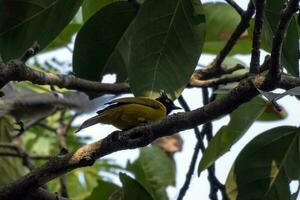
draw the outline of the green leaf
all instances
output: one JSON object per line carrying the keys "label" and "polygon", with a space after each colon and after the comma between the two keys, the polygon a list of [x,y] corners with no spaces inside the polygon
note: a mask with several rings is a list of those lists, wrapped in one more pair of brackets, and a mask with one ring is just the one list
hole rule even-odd
{"label": "green leaf", "polygon": [[294,179],[298,180],[300,173],[300,158],[299,151],[300,145],[299,128],[287,126],[282,126],[269,130],[254,138],[241,152],[238,156],[231,170],[226,182],[226,190],[231,200],[250,200],[254,199],[275,200],[285,200],[290,199],[289,182]]}
{"label": "green leaf", "polygon": [[123,200],[153,200],[150,194],[145,190],[141,184],[124,173],[120,173],[119,176],[121,181],[123,185],[124,196]]}
{"label": "green leaf", "polygon": [[146,147],[141,149],[140,157],[133,163],[128,163],[127,169],[134,174],[136,178],[143,186],[155,199],[160,200],[168,199],[166,192],[166,187],[175,184],[175,170],[174,165],[172,161],[166,154],[166,153],[157,147]]}
{"label": "green leaf", "polygon": [[96,188],[95,187],[92,193],[86,200],[108,200],[111,195],[112,194],[116,191],[120,189],[120,187],[110,182],[109,182],[102,180],[98,180],[98,184]]}
{"label": "green leaf", "polygon": [[257,88],[258,91],[264,96],[269,100],[267,101],[273,102],[278,100],[282,98],[287,95],[300,95],[300,86],[296,87],[295,87],[286,91],[282,93],[276,93],[263,91]]}
{"label": "green leaf", "polygon": [[77,23],[70,23],[70,24],[65,27],[65,28],[45,50],[48,51],[54,50],[58,48],[64,47],[70,43],[74,34],[78,32],[82,25]]}
{"label": "green leaf", "polygon": [[220,157],[228,151],[229,151],[231,146],[237,142],[246,132],[251,126],[259,115],[263,112],[266,106],[266,102],[260,97],[257,97],[249,102],[238,107],[235,111],[230,114],[230,121],[228,125],[222,127],[212,139],[209,143],[207,148],[204,153],[200,161],[198,168],[198,173],[208,168],[212,164]]}
{"label": "green leaf", "polygon": [[21,56],[36,40],[39,43],[42,49],[46,47],[49,43],[55,39],[58,34],[62,31],[71,20],[79,8],[83,0],[21,0],[23,1],[15,0],[0,0],[0,50],[2,58],[5,61]]}
{"label": "green leaf", "polygon": [[82,5],[82,13],[83,19],[85,22],[98,11],[109,4],[115,2],[120,1],[122,0],[87,0],[89,1],[84,1]]}
{"label": "green leaf", "polygon": [[[242,70],[244,75],[246,73],[250,70],[244,68],[248,67],[247,66],[247,64],[241,60],[237,58],[231,56],[227,56],[223,62],[223,64],[226,69],[230,69],[236,67],[238,65],[242,66],[240,70]],[[234,71],[233,74],[238,71],[240,71],[238,70],[236,71]],[[239,72],[238,74],[240,74]]]}
{"label": "green leaf", "polygon": [[119,50],[125,43],[126,31],[134,17],[136,12],[132,5],[127,2],[116,2],[108,5],[99,11],[88,20],[79,32],[76,38],[73,56],[73,70],[79,77],[91,80],[100,81],[103,75],[109,73],[116,73],[118,81],[123,81],[127,78],[126,65],[126,61],[124,61],[122,56],[129,52],[125,49]]}
{"label": "green leaf", "polygon": [[[298,59],[300,54],[299,49],[298,33],[296,19],[293,17],[291,21],[286,35],[284,41],[282,49],[282,53],[281,60],[283,65],[289,73],[298,77],[299,75],[299,66]],[[272,47],[273,38],[276,30],[277,30],[277,26],[281,11],[283,7],[285,0],[267,0],[263,28],[264,37],[266,41],[270,48]]]}
{"label": "green leaf", "polygon": [[[14,157],[0,156],[0,170],[2,174],[2,176],[0,176],[0,186],[4,186],[14,181],[28,173],[28,169],[26,169],[22,163],[22,159]],[[1,117],[0,120],[0,141],[4,143],[10,143],[12,139],[8,136],[10,135],[13,128],[12,125],[12,119],[7,117]],[[15,153],[17,152],[7,148],[1,148],[0,146],[0,152],[3,153]]]}
{"label": "green leaf", "polygon": [[201,52],[205,37],[204,32],[205,18],[202,6],[199,0],[162,0],[158,1],[152,0],[146,0],[140,8],[134,24],[131,43],[130,62],[128,70],[129,80],[130,86],[135,96],[142,96],[157,97],[162,89],[172,98],[178,97],[187,84],[189,79],[197,64]]}
{"label": "green leaf", "polygon": [[[99,170],[100,172],[101,168],[99,162],[96,162],[94,165],[87,168],[82,168],[74,170],[66,175],[66,180],[69,196],[70,196],[72,200],[81,200],[92,199],[95,195],[94,193],[98,194],[100,189],[107,186],[106,184],[102,185],[98,185],[103,182],[105,181],[100,181]],[[48,183],[48,186],[51,191],[56,192],[60,189],[60,183],[58,178]],[[103,195],[104,195],[105,191],[102,191]]]}
{"label": "green leaf", "polygon": [[273,103],[267,103],[267,105],[264,111],[257,119],[257,121],[270,121],[281,120],[286,119],[286,118],[288,114],[284,107],[279,105],[279,104],[275,107]]}
{"label": "green leaf", "polygon": [[[203,4],[204,9],[206,18],[206,32],[207,32],[206,36],[204,45],[203,52],[207,53],[218,54],[219,52],[224,46],[239,23],[241,19],[240,15],[228,4],[219,2],[215,3],[209,3]],[[251,43],[252,39],[246,30],[237,42],[233,49],[232,49],[230,53],[231,55],[238,54],[249,54],[251,47]]]}

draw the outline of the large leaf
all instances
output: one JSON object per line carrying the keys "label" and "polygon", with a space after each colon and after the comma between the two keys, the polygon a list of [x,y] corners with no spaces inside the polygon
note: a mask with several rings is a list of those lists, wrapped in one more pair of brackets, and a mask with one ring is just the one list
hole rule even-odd
{"label": "large leaf", "polygon": [[[298,60],[300,52],[299,51],[299,45],[298,36],[297,23],[295,18],[293,17],[290,24],[283,44],[281,60],[283,65],[290,74],[297,76],[299,76],[299,65]],[[267,0],[267,2],[264,20],[263,29],[264,36],[270,48],[272,46],[273,38],[275,33],[277,29],[277,26],[281,11],[286,0]]]}
{"label": "large leaf", "polygon": [[96,188],[94,189],[92,193],[86,200],[108,200],[111,195],[111,194],[120,189],[120,187],[110,182],[105,181],[101,180],[98,180],[98,184]]}
{"label": "large leaf", "polygon": [[133,172],[136,178],[153,197],[153,198],[157,200],[161,200],[168,199],[166,192],[166,187],[175,184],[175,172],[174,165],[170,158],[166,154],[166,153],[157,147],[146,147],[141,149],[140,157],[133,163],[128,165],[127,167],[129,171]]}
{"label": "large leaf", "polygon": [[70,24],[65,27],[65,28],[55,39],[46,49],[48,51],[63,47],[67,46],[71,41],[74,34],[78,32],[82,25],[77,23],[70,23]]}
{"label": "large leaf", "polygon": [[124,195],[123,200],[153,200],[151,196],[140,183],[133,179],[127,175],[123,173],[120,173],[119,177],[123,185],[123,189]]}
{"label": "large leaf", "polygon": [[130,61],[128,72],[130,85],[133,92],[136,96],[143,96],[156,97],[162,89],[173,98],[178,97],[181,92],[186,86],[191,75],[195,68],[199,58],[204,40],[204,28],[205,18],[203,12],[202,6],[199,0],[162,0],[158,1],[154,0],[147,0],[142,5],[137,16],[134,24],[131,44]]}
{"label": "large leaf", "polygon": [[[203,52],[209,53],[218,54],[219,52],[224,46],[232,34],[236,27],[239,23],[241,19],[240,15],[229,5],[221,2],[215,3],[207,3],[203,5],[205,13],[206,21],[206,32],[207,32],[206,36],[204,45]],[[251,38],[247,31],[244,32],[234,47],[229,54],[248,54],[251,48]]]}
{"label": "large leaf", "polygon": [[300,173],[300,150],[300,136],[299,128],[286,126],[284,127],[279,127],[266,131],[252,140],[242,151],[237,158],[226,181],[226,190],[231,200],[251,200],[255,199],[272,200],[285,200],[290,199],[289,182],[294,179],[298,180]]}
{"label": "large leaf", "polygon": [[82,12],[83,20],[86,21],[93,15],[98,11],[104,7],[109,4],[118,1],[122,1],[120,0],[87,0],[89,1],[84,1],[82,5]]}
{"label": "large leaf", "polygon": [[207,148],[204,153],[199,164],[198,173],[209,167],[211,164],[228,151],[229,151],[231,146],[239,140],[246,132],[254,122],[259,115],[263,112],[266,106],[266,102],[260,97],[257,97],[249,102],[240,106],[240,107],[230,114],[230,121],[228,125],[222,127],[212,139],[209,143]]}
{"label": "large leaf", "polygon": [[126,65],[126,61],[123,60],[123,56],[126,57],[127,52],[126,48],[120,50],[123,44],[126,46],[126,30],[135,16],[136,12],[132,5],[127,2],[117,2],[110,4],[100,10],[87,21],[78,34],[75,43],[73,58],[73,71],[80,77],[91,80],[100,81],[103,75],[109,73],[116,73],[118,81],[123,81],[127,78]]}
{"label": "large leaf", "polygon": [[27,49],[36,41],[39,43],[42,49],[48,45],[65,27],[71,20],[77,11],[83,0],[21,0],[23,1],[15,0],[0,0],[0,50],[2,58],[4,61],[21,56],[24,52]]}

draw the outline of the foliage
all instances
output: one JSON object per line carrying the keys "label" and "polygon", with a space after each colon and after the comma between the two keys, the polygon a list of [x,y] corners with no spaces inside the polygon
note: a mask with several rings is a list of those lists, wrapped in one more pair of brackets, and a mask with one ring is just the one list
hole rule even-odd
{"label": "foliage", "polygon": [[[132,1],[114,0],[0,0],[0,64],[19,57],[37,40],[43,53],[52,53],[70,46],[74,46],[72,57],[72,69],[67,69],[78,77],[92,81],[101,81],[105,75],[112,74],[116,75],[116,82],[128,82],[133,95],[155,98],[162,89],[173,99],[178,98],[187,86],[202,54],[218,55],[241,21],[241,17],[235,9],[227,3],[202,3],[197,0],[153,0],[137,1],[141,4],[137,7]],[[37,167],[45,163],[49,156],[63,154],[65,146],[71,153],[91,140],[74,134],[75,127],[73,123],[74,117],[88,110],[91,105],[86,96],[74,91],[24,82],[7,85],[2,91],[5,95],[0,101],[0,144],[8,143],[18,147],[8,148],[0,147],[0,169],[3,174],[0,178],[0,186],[4,186],[30,172],[32,164]],[[127,163],[126,167],[121,166],[113,160],[101,159],[95,162],[93,166],[74,170],[59,179],[55,179],[46,184],[50,192],[60,192],[63,185],[61,180],[65,179],[69,198],[76,200],[117,199],[128,200],[143,199],[164,200],[168,199],[167,188],[175,185],[176,172],[174,163],[171,157],[158,147],[141,147],[139,156],[135,161]],[[299,127],[280,126],[261,133],[243,148],[232,167],[225,184],[229,200],[264,199],[281,200],[297,198],[298,193],[291,194],[289,184],[293,180],[299,182],[300,173],[299,168]],[[230,121],[219,129],[208,143],[198,166],[198,173],[208,169],[234,145],[256,121],[266,122],[284,119],[287,115],[284,109],[284,105],[280,106],[276,101],[287,95],[300,96],[300,88],[296,87],[279,94],[258,89],[261,95],[242,105],[229,114]],[[281,57],[283,70],[295,77],[299,77],[299,28],[300,16],[299,12],[291,20],[283,45]],[[245,67],[229,74],[221,74],[211,78],[230,78],[247,74],[249,70],[248,64],[243,63],[236,59],[237,54],[250,55],[253,36],[254,18],[252,18],[248,29],[241,35],[223,63],[223,69],[230,70],[239,64]],[[286,1],[282,0],[267,0],[261,39],[261,48],[270,53],[281,10]],[[46,62],[31,61],[32,68],[52,74],[65,73],[61,63],[52,64],[47,57]],[[236,81],[230,84],[213,86],[213,94],[219,98],[237,85]],[[25,125],[25,132],[19,136],[15,122],[21,120]],[[25,160],[32,157],[31,164]],[[1,156],[9,153],[15,156]],[[35,157],[46,157],[39,160]]]}
{"label": "foliage", "polygon": [[266,102],[259,97],[257,97],[251,101],[241,106],[232,113],[230,115],[230,121],[227,125],[220,128],[219,130],[210,142],[201,159],[199,166],[198,173],[210,166],[213,163],[221,156],[225,153],[230,150],[230,147],[240,139],[246,132],[249,128],[255,121],[258,116],[262,114],[266,106]]}
{"label": "foliage", "polygon": [[231,200],[232,199],[289,199],[291,195],[289,189],[289,182],[293,180],[298,180],[299,176],[299,128],[293,127],[279,127],[272,129],[265,132],[255,138],[243,149],[236,160],[226,181],[226,188]]}

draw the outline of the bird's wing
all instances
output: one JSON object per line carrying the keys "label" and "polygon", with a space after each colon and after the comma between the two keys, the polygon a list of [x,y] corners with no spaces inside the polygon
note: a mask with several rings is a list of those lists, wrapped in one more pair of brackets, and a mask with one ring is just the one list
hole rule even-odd
{"label": "bird's wing", "polygon": [[116,99],[111,101],[107,103],[105,103],[109,105],[109,106],[101,110],[97,111],[97,114],[101,114],[104,111],[110,108],[115,107],[120,105],[129,104],[137,104],[141,105],[148,106],[154,109],[161,109],[162,105],[163,106],[159,101],[146,97],[126,97],[124,98]]}

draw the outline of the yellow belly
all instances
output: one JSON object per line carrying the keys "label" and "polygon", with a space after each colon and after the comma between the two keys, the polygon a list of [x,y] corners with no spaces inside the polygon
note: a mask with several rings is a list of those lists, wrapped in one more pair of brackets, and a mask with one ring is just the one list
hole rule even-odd
{"label": "yellow belly", "polygon": [[155,109],[147,106],[136,104],[125,104],[119,106],[110,108],[106,110],[102,113],[100,115],[100,122],[106,124],[110,124],[122,130],[124,130],[129,129],[138,125],[142,123],[145,123],[154,121],[159,120],[165,117],[167,112],[163,109]]}

